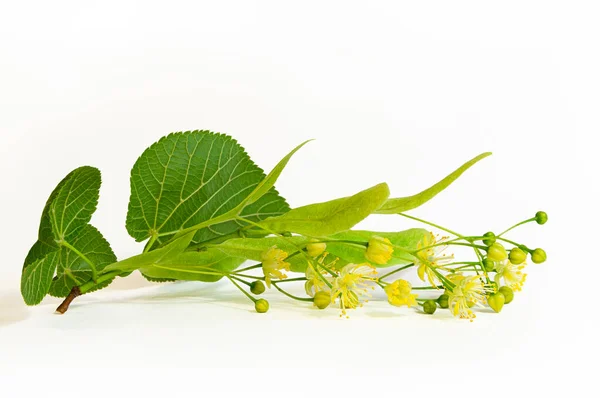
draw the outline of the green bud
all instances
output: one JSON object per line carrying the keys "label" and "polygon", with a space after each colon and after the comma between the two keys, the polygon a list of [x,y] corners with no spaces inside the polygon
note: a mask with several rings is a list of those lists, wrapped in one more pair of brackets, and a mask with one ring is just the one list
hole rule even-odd
{"label": "green bud", "polygon": [[320,309],[324,309],[328,307],[330,305],[331,301],[331,294],[328,292],[324,291],[320,291],[315,294],[313,302],[316,307]]}
{"label": "green bud", "polygon": [[441,308],[445,309],[449,307],[448,301],[449,299],[449,295],[447,294],[443,294],[438,297],[437,302]]}
{"label": "green bud", "polygon": [[262,294],[265,290],[265,286],[263,282],[259,280],[252,282],[250,286],[250,290],[253,294],[258,295]]}
{"label": "green bud", "polygon": [[527,256],[527,255],[524,251],[519,248],[516,247],[510,250],[509,257],[511,263],[517,265],[522,263],[526,260]]}
{"label": "green bud", "polygon": [[269,304],[267,300],[263,299],[260,299],[255,302],[255,310],[259,313],[266,313],[269,309]]}
{"label": "green bud", "polygon": [[283,231],[285,232],[281,232],[281,235],[284,237],[291,237],[293,236],[291,232],[287,231]]}
{"label": "green bud", "polygon": [[542,225],[546,223],[548,219],[547,213],[542,211],[538,211],[535,216],[535,221],[540,225]]}
{"label": "green bud", "polygon": [[487,250],[487,254],[489,259],[496,262],[499,261],[505,260],[508,256],[508,255],[505,248],[499,243],[493,243]]}
{"label": "green bud", "polygon": [[488,298],[488,303],[491,308],[497,313],[501,312],[502,309],[505,303],[505,297],[502,293],[498,292],[499,293],[491,294]]}
{"label": "green bud", "polygon": [[437,308],[437,305],[435,301],[433,300],[426,300],[423,304],[423,311],[427,314],[434,314]]}
{"label": "green bud", "polygon": [[539,248],[537,248],[532,252],[531,257],[533,262],[537,264],[545,262],[547,258],[546,253],[543,249]]}
{"label": "green bud", "polygon": [[494,233],[490,231],[484,234],[484,239],[482,239],[483,244],[488,247],[492,245],[496,242],[496,237]]}
{"label": "green bud", "polygon": [[495,263],[491,260],[489,258],[485,258],[483,261],[483,266],[486,272],[493,272],[495,269]]}
{"label": "green bud", "polygon": [[507,286],[503,286],[499,289],[499,293],[501,293],[504,295],[505,299],[505,304],[508,304],[513,301],[514,297],[514,293],[512,289]]}

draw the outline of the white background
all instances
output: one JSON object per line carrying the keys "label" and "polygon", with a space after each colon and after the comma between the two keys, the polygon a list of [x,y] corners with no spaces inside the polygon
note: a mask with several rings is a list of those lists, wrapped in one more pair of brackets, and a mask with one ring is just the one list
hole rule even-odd
{"label": "white background", "polygon": [[[520,391],[553,392],[584,391],[592,381],[590,360],[598,355],[594,284],[597,261],[597,147],[600,101],[599,12],[591,3],[551,2],[261,2],[12,2],[0,5],[0,232],[2,255],[0,266],[0,363],[3,368],[0,396],[26,396],[39,388],[63,396],[73,391],[119,395],[135,391],[198,394],[234,389],[250,394],[295,396],[306,391],[316,395],[335,393],[450,395],[478,394],[512,396]],[[412,214],[470,234],[498,231],[543,209],[551,219],[543,228],[531,223],[512,236],[531,246],[546,248],[548,262],[529,266],[526,287],[501,314],[479,313],[475,323],[458,321],[441,311],[430,317],[375,301],[341,321],[334,309],[320,312],[267,293],[272,309],[268,314],[255,314],[250,303],[223,283],[211,287],[195,283],[153,287],[137,275],[119,281],[107,290],[79,299],[65,316],[54,315],[55,298],[31,309],[23,304],[18,290],[21,264],[36,235],[40,212],[53,186],[73,168],[88,164],[104,172],[100,206],[93,220],[121,258],[135,254],[143,248],[128,236],[124,227],[129,191],[129,170],[142,150],[169,132],[204,128],[233,135],[267,171],[290,149],[307,138],[317,138],[294,157],[277,186],[293,207],[347,195],[385,180],[395,196],[410,195],[426,187],[483,150],[495,152],[446,191]],[[380,230],[401,230],[415,225],[399,217],[378,215],[360,226]],[[185,374],[141,368],[195,367],[213,368]],[[255,371],[217,371],[219,367],[254,366]],[[32,375],[30,367],[53,367]],[[108,368],[91,372],[91,365]]]}

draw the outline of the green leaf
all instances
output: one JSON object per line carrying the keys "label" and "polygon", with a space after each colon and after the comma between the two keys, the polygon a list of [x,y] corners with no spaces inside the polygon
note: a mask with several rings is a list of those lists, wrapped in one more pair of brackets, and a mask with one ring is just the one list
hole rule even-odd
{"label": "green leaf", "polygon": [[77,169],[67,175],[55,188],[49,197],[42,212],[42,213],[38,235],[38,241],[33,245],[28,254],[24,263],[24,268],[29,264],[44,257],[51,252],[58,250],[58,245],[56,244],[54,235],[52,229],[49,210],[52,203],[64,185],[68,183],[73,178],[77,171]]}
{"label": "green leaf", "polygon": [[73,171],[70,176],[52,200],[49,209],[50,222],[54,238],[58,241],[64,240],[68,241],[89,223],[98,203],[101,180],[100,170],[92,167],[84,166]]}
{"label": "green leaf", "polygon": [[[88,263],[68,248],[62,247],[59,252],[57,268],[57,274],[54,278],[50,287],[49,294],[56,297],[66,297],[70,291],[75,285],[79,286],[92,279],[92,272]],[[117,259],[109,244],[98,230],[90,225],[86,225],[77,235],[72,238],[71,245],[73,246],[95,265],[98,271],[102,271],[106,265],[114,263]],[[108,280],[94,287],[93,291],[101,289],[109,285],[113,280]]]}
{"label": "green leaf", "polygon": [[27,265],[27,266],[23,271],[21,279],[21,292],[24,300],[27,305],[36,305],[40,303],[48,292],[57,264],[58,251],[54,251],[49,253],[44,257],[37,260]]}
{"label": "green leaf", "polygon": [[491,152],[485,152],[467,162],[440,181],[429,188],[415,195],[407,197],[389,199],[374,213],[381,214],[395,214],[417,208],[431,199],[446,188],[468,169],[482,159],[491,155]]}
{"label": "green leaf", "polygon": [[259,223],[263,227],[276,232],[287,231],[309,236],[325,236],[350,229],[379,208],[389,196],[388,184],[382,183],[349,197],[334,200],[322,203],[313,204],[293,209],[280,216],[269,218]]}
{"label": "green leaf", "polygon": [[[248,156],[237,142],[229,136],[205,131],[193,131],[172,134],[162,139],[147,149],[134,165],[131,175],[131,195],[127,220],[127,228],[130,235],[138,241],[142,241],[154,235],[158,236],[157,244],[164,243],[180,231],[225,214],[234,209],[259,187],[266,175]],[[290,208],[272,187],[267,193],[245,208],[243,214],[255,222],[271,216],[283,214]],[[237,231],[242,226],[236,221],[227,221],[198,230],[193,242],[201,242]]]}
{"label": "green leaf", "polygon": [[[102,269],[103,261],[112,262],[116,260],[109,246],[100,233],[88,224],[97,206],[101,181],[99,169],[86,166],[74,170],[65,177],[52,192],[42,212],[37,242],[31,248],[25,260],[21,280],[21,289],[24,300],[29,305],[38,304],[49,291],[58,296],[67,295],[66,289],[74,286],[74,282],[70,283],[66,281],[67,273],[74,271],[77,279],[82,279],[82,283],[91,279],[91,268],[74,252],[65,246],[72,245],[76,250],[83,249],[84,257],[87,249],[90,261],[98,260],[97,269]],[[97,286],[95,290],[106,286],[109,282]],[[57,277],[52,280],[57,269],[59,270]],[[89,272],[84,272],[85,267]]]}
{"label": "green leaf", "polygon": [[[393,245],[408,251],[415,251],[418,244],[428,232],[425,229],[416,228],[398,232],[351,231],[342,232],[329,237],[333,240],[340,240],[367,243],[372,237],[376,236],[389,239]],[[366,248],[364,245],[333,242],[328,242],[326,250],[330,253],[341,258],[351,263],[363,263],[369,261],[365,258]],[[386,265],[372,264],[380,268],[407,264],[413,262],[414,257],[405,251],[395,248],[391,259]]]}
{"label": "green leaf", "polygon": [[186,252],[174,257],[170,257],[159,263],[144,267],[140,269],[143,274],[151,278],[164,280],[169,279],[210,282],[215,282],[219,280],[223,277],[221,272],[231,272],[245,261],[245,258],[235,257],[218,250],[208,249],[210,250],[199,252]]}

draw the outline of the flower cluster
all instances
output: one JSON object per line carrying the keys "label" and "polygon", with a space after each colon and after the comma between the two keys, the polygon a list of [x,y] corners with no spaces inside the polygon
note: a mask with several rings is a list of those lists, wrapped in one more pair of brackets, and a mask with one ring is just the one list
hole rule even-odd
{"label": "flower cluster", "polygon": [[[378,287],[382,288],[390,305],[397,307],[421,307],[423,313],[432,314],[439,308],[446,309],[457,318],[474,321],[477,307],[489,307],[499,313],[505,304],[512,302],[515,292],[521,291],[527,276],[524,272],[528,256],[536,264],[546,260],[546,252],[540,248],[532,249],[507,239],[503,236],[514,227],[498,235],[491,232],[478,236],[460,235],[444,228],[438,227],[456,237],[434,235],[430,232],[424,233],[413,249],[404,247],[401,242],[374,233],[367,241],[329,240],[310,239],[304,246],[297,246],[297,250],[292,256],[273,245],[261,254],[263,278],[268,287],[274,286],[289,297],[312,302],[315,307],[323,309],[333,304],[340,308],[342,316],[348,317],[348,310],[362,307],[373,295],[373,291]],[[279,287],[277,283],[286,282],[287,275],[282,271],[290,271],[290,260],[305,265],[304,277],[289,280],[303,281],[307,298],[297,297]],[[466,246],[473,250],[474,258],[470,261],[456,261],[453,254],[449,253],[451,246]],[[415,270],[416,275],[426,285],[415,287],[406,279],[386,280],[397,272]],[[362,261],[349,262],[331,254],[328,250],[333,250],[350,258],[362,249]],[[532,221],[542,224],[548,219],[544,212],[538,212],[534,218],[520,223],[516,226]],[[414,290],[426,291],[430,294],[441,291],[436,298],[420,298]],[[400,266],[382,275],[378,273],[378,268]],[[256,294],[262,293],[264,288],[255,290],[256,280],[250,289]],[[261,312],[265,312],[265,303],[260,303]],[[504,244],[513,245],[508,251]],[[328,249],[328,242],[335,244]],[[347,255],[351,247],[353,255]]]}

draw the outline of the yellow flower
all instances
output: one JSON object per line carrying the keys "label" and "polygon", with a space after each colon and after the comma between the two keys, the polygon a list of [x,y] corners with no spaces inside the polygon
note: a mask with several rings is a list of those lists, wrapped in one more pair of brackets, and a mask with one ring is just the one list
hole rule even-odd
{"label": "yellow flower", "polygon": [[319,256],[320,255],[325,251],[327,246],[326,243],[319,243],[319,241],[315,239],[311,239],[310,243],[306,246],[306,249],[309,256],[314,258]]}
{"label": "yellow flower", "polygon": [[370,297],[369,290],[374,290],[375,277],[377,272],[374,267],[367,263],[361,264],[349,264],[343,267],[338,276],[333,281],[333,286],[331,294],[333,304],[339,298],[342,311],[341,316],[346,315],[346,309],[355,308],[362,305],[361,300],[364,297]]}
{"label": "yellow flower", "polygon": [[332,279],[330,272],[327,270],[334,270],[336,263],[340,260],[337,257],[325,265],[325,259],[329,256],[329,252],[323,252],[315,265],[323,277],[320,277],[311,264],[307,264],[305,275],[307,280],[305,284],[305,291],[309,296],[314,297],[317,292],[322,291],[329,291],[330,289],[324,279],[331,283]]}
{"label": "yellow flower", "polygon": [[411,294],[412,286],[409,282],[405,280],[399,279],[388,285],[384,289],[387,296],[390,304],[399,307],[403,305],[409,307],[417,304],[416,299],[417,295]]}
{"label": "yellow flower", "polygon": [[416,260],[414,264],[418,266],[417,272],[419,277],[424,282],[426,277],[432,287],[438,286],[439,280],[434,271],[436,269],[443,269],[444,266],[453,260],[453,254],[448,255],[444,253],[448,246],[446,245],[433,246],[444,242],[448,238],[446,237],[436,240],[435,236],[431,233],[424,235],[422,240],[418,243],[417,248]]}
{"label": "yellow flower", "polygon": [[[321,276],[314,270],[313,266],[307,265],[306,269],[305,274],[307,280],[305,284],[305,290],[307,294],[312,297],[319,291],[329,291],[329,286],[325,282]],[[321,268],[319,268],[319,271],[324,278],[329,273]]]}
{"label": "yellow flower", "polygon": [[500,280],[504,278],[505,285],[509,287],[515,291],[521,291],[523,285],[525,281],[527,275],[522,272],[526,264],[524,263],[517,265],[513,264],[508,260],[503,260],[505,261],[496,262],[495,265],[496,272],[495,281],[500,286]]}
{"label": "yellow flower", "polygon": [[262,266],[263,272],[265,276],[265,282],[270,289],[271,283],[271,279],[286,279],[287,275],[280,271],[283,270],[290,271],[290,263],[284,262],[288,255],[287,253],[273,246],[261,254]]}
{"label": "yellow flower", "polygon": [[369,240],[365,256],[367,260],[373,263],[381,265],[388,263],[392,256],[393,250],[391,241],[389,239],[380,237],[378,236],[374,236]]}
{"label": "yellow flower", "polygon": [[462,319],[469,319],[471,322],[476,316],[470,308],[472,306],[478,303],[485,303],[487,290],[483,283],[479,275],[468,276],[464,276],[460,274],[452,274],[448,278],[455,286],[453,290],[446,293],[449,295],[448,301],[449,307],[454,316],[457,316]]}

